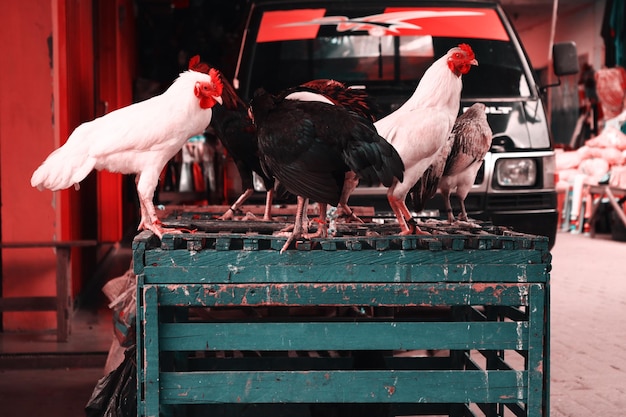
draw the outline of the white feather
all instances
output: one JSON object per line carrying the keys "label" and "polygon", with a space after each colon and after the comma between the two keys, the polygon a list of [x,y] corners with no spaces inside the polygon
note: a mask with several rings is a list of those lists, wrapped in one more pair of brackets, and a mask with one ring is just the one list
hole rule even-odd
{"label": "white feather", "polygon": [[80,182],[94,169],[128,174],[146,171],[159,172],[165,164],[183,145],[187,139],[204,131],[210,122],[212,113],[211,109],[200,109],[198,98],[194,94],[194,86],[197,81],[211,81],[209,75],[192,71],[188,71],[181,74],[171,87],[162,94],[141,102],[114,111],[96,119],[82,124],[76,128],[62,147],[53,152],[31,176],[31,185],[40,189],[46,188],[54,191],[67,188]]}
{"label": "white feather", "polygon": [[[213,83],[211,76],[195,71],[186,71],[161,95],[114,111],[77,127],[62,147],[52,152],[31,177],[31,185],[40,189],[46,188],[54,191],[68,188],[73,185],[78,189],[78,185],[93,169],[128,174],[137,173],[137,188],[141,209],[141,221],[138,229],[150,229],[161,238],[163,230],[159,225],[152,200],[162,168],[182,147],[190,137],[203,133],[210,123],[212,114],[211,108],[203,108],[195,93],[198,83]],[[221,102],[221,97],[214,97],[217,102]]]}
{"label": "white feather", "polygon": [[403,181],[392,184],[388,191],[389,202],[400,224],[403,233],[407,233],[410,229],[407,222],[411,216],[405,202],[408,193],[431,165],[436,164],[442,167],[445,162],[448,139],[459,110],[462,85],[461,77],[454,73],[448,66],[448,59],[457,47],[453,48],[435,62],[427,69],[411,97],[398,109],[374,124],[379,134],[390,142],[395,147],[403,161],[405,169]]}

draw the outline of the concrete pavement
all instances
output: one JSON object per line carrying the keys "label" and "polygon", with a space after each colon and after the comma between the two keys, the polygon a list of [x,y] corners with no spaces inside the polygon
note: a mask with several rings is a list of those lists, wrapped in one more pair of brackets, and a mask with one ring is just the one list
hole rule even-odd
{"label": "concrete pavement", "polygon": [[626,243],[609,240],[603,235],[593,239],[585,235],[565,233],[559,233],[552,252],[551,299],[551,417],[617,416],[626,414]]}

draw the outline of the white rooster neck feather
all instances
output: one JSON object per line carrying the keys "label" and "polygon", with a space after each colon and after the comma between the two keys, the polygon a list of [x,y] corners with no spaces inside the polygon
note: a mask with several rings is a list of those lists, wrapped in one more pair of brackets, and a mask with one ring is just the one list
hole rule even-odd
{"label": "white rooster neck feather", "polygon": [[162,95],[168,95],[172,93],[177,94],[190,94],[194,97],[193,93],[195,84],[198,82],[212,82],[211,76],[207,74],[191,70],[180,73],[179,75],[170,86]]}
{"label": "white rooster neck feather", "polygon": [[[454,74],[449,68],[447,63],[448,55],[446,54],[437,60],[427,69],[411,97],[399,109],[409,111],[416,108],[430,107],[434,105],[442,105],[441,97],[448,97],[456,99],[462,88],[462,79]],[[445,103],[453,107],[455,103]],[[458,94],[450,94],[454,92]]]}
{"label": "white rooster neck feather", "polygon": [[420,81],[413,94],[402,106],[387,116],[374,123],[380,135],[390,141],[399,123],[407,123],[403,120],[410,113],[417,111],[421,119],[425,111],[444,111],[448,118],[447,123],[451,129],[459,111],[462,86],[461,77],[457,77],[449,68],[447,64],[447,55],[444,55],[429,67]]}

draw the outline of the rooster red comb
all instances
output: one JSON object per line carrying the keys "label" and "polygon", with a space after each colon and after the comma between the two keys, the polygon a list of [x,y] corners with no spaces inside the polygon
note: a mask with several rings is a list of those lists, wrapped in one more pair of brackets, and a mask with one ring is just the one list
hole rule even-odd
{"label": "rooster red comb", "polygon": [[468,54],[468,59],[475,59],[475,56],[473,51],[469,44],[467,44],[463,43],[458,45],[459,48]]}
{"label": "rooster red comb", "polygon": [[[215,92],[220,96],[222,95],[223,85],[220,72],[214,68],[209,68],[208,73],[211,78],[212,83],[215,89]],[[208,64],[207,67],[208,69]]]}
{"label": "rooster red comb", "polygon": [[188,69],[194,71],[208,74],[209,72],[209,65],[203,62],[201,62],[200,57],[199,55],[194,55],[189,61]]}
{"label": "rooster red comb", "polygon": [[201,61],[199,55],[194,55],[189,61],[189,70],[203,73],[208,74],[211,78],[213,86],[217,95],[222,95],[223,85],[221,75],[219,71],[214,68],[212,68],[207,64]]}

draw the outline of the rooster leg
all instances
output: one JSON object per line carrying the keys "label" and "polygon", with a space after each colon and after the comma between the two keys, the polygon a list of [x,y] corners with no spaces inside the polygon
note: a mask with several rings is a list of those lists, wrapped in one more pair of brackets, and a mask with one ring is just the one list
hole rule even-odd
{"label": "rooster leg", "polygon": [[397,183],[388,189],[388,200],[401,228],[400,235],[421,234],[429,234],[421,230],[413,218],[405,203],[407,193],[403,193],[402,191],[396,191],[395,186]]}
{"label": "rooster leg", "polygon": [[[150,226],[157,217],[154,208],[152,208],[153,218],[151,216],[151,212],[147,203],[153,206],[151,199],[154,191],[150,192],[149,190],[150,186],[146,185],[146,181],[141,181],[141,177],[147,177],[147,175],[137,174],[135,178],[136,185],[141,211],[141,219],[137,230],[150,230]],[[160,238],[161,236],[155,232]]]}
{"label": "rooster leg", "polygon": [[451,194],[449,190],[442,190],[442,195],[443,193],[445,207],[448,221],[451,225],[454,221],[454,217],[453,212],[451,205],[450,198],[450,194]]}
{"label": "rooster leg", "polygon": [[308,215],[308,209],[309,199],[305,197],[304,201],[304,205],[302,209],[302,222],[301,222],[303,230],[303,233],[308,233],[310,221]]}
{"label": "rooster leg", "polygon": [[264,221],[268,222],[272,220],[272,203],[274,200],[274,190],[270,188],[265,195],[265,210],[263,213],[263,221]]}
{"label": "rooster leg", "polygon": [[479,224],[475,222],[470,220],[467,214],[464,202],[466,198],[462,197],[460,198],[461,212],[458,216],[459,222],[466,225],[466,226],[474,228],[480,228],[483,227]]}
{"label": "rooster leg", "polygon": [[364,223],[364,221],[356,215],[352,209],[346,204],[340,202],[340,206],[343,212],[339,215],[341,216],[345,216],[346,218],[346,223],[349,223],[353,221],[359,223]]}
{"label": "rooster leg", "polygon": [[[278,236],[289,236],[294,229],[294,225],[293,224],[285,227],[279,230],[276,234]],[[308,219],[306,213],[306,207],[308,207],[308,199],[305,199],[304,202],[305,207],[304,209],[304,213],[302,217],[303,230],[308,230],[307,225],[308,227]],[[296,212],[295,214],[297,218],[298,214],[298,213],[300,209],[298,204],[296,207]],[[298,199],[298,203],[299,205],[299,201]]]}
{"label": "rooster leg", "polygon": [[339,205],[342,211],[341,216],[345,216],[347,224],[352,221],[364,223],[359,217],[354,214],[353,210],[349,207],[347,203],[350,196],[359,183],[359,180],[355,173],[349,170],[345,175],[343,187],[339,202]]}
{"label": "rooster leg", "polygon": [[150,230],[161,239],[163,234],[169,232],[174,232],[177,230],[173,229],[163,228],[159,219],[158,219],[154,205],[152,201],[158,180],[158,173],[154,174],[143,172],[136,177],[136,186],[141,208],[141,219],[138,230]]}
{"label": "rooster leg", "polygon": [[390,206],[396,217],[399,224],[401,230],[399,235],[408,235],[413,233],[407,221],[413,219],[404,202],[406,195],[405,193],[404,197],[397,195],[395,187],[396,183],[389,188],[388,193],[388,199]]}
{"label": "rooster leg", "polygon": [[272,220],[271,213],[272,205],[273,201],[274,191],[275,190],[271,189],[267,191],[266,196],[266,201],[264,215],[263,220],[266,221],[270,221]]}
{"label": "rooster leg", "polygon": [[139,200],[140,206],[140,211],[141,217],[139,225],[137,230],[139,231],[148,229],[148,225],[149,221],[148,222],[149,217],[148,212],[142,200],[141,199]]}
{"label": "rooster leg", "polygon": [[254,189],[250,188],[244,191],[240,196],[232,205],[218,220],[229,220],[234,218],[234,214],[238,211],[245,201],[254,193]]}
{"label": "rooster leg", "polygon": [[317,218],[312,220],[312,222],[318,223],[316,232],[311,234],[307,234],[305,237],[308,239],[319,237],[324,237],[324,238],[328,236],[328,232],[326,223],[326,219],[327,203],[318,203],[318,207],[319,213]]}
{"label": "rooster leg", "polygon": [[303,212],[306,212],[307,207],[308,203],[308,199],[298,196],[297,199],[297,203],[296,214],[292,232],[280,251],[281,255],[285,251],[294,240],[302,237],[304,233],[303,228]]}
{"label": "rooster leg", "polygon": [[460,201],[461,211],[458,216],[459,220],[464,221],[468,221],[468,218],[463,198],[461,198]]}

